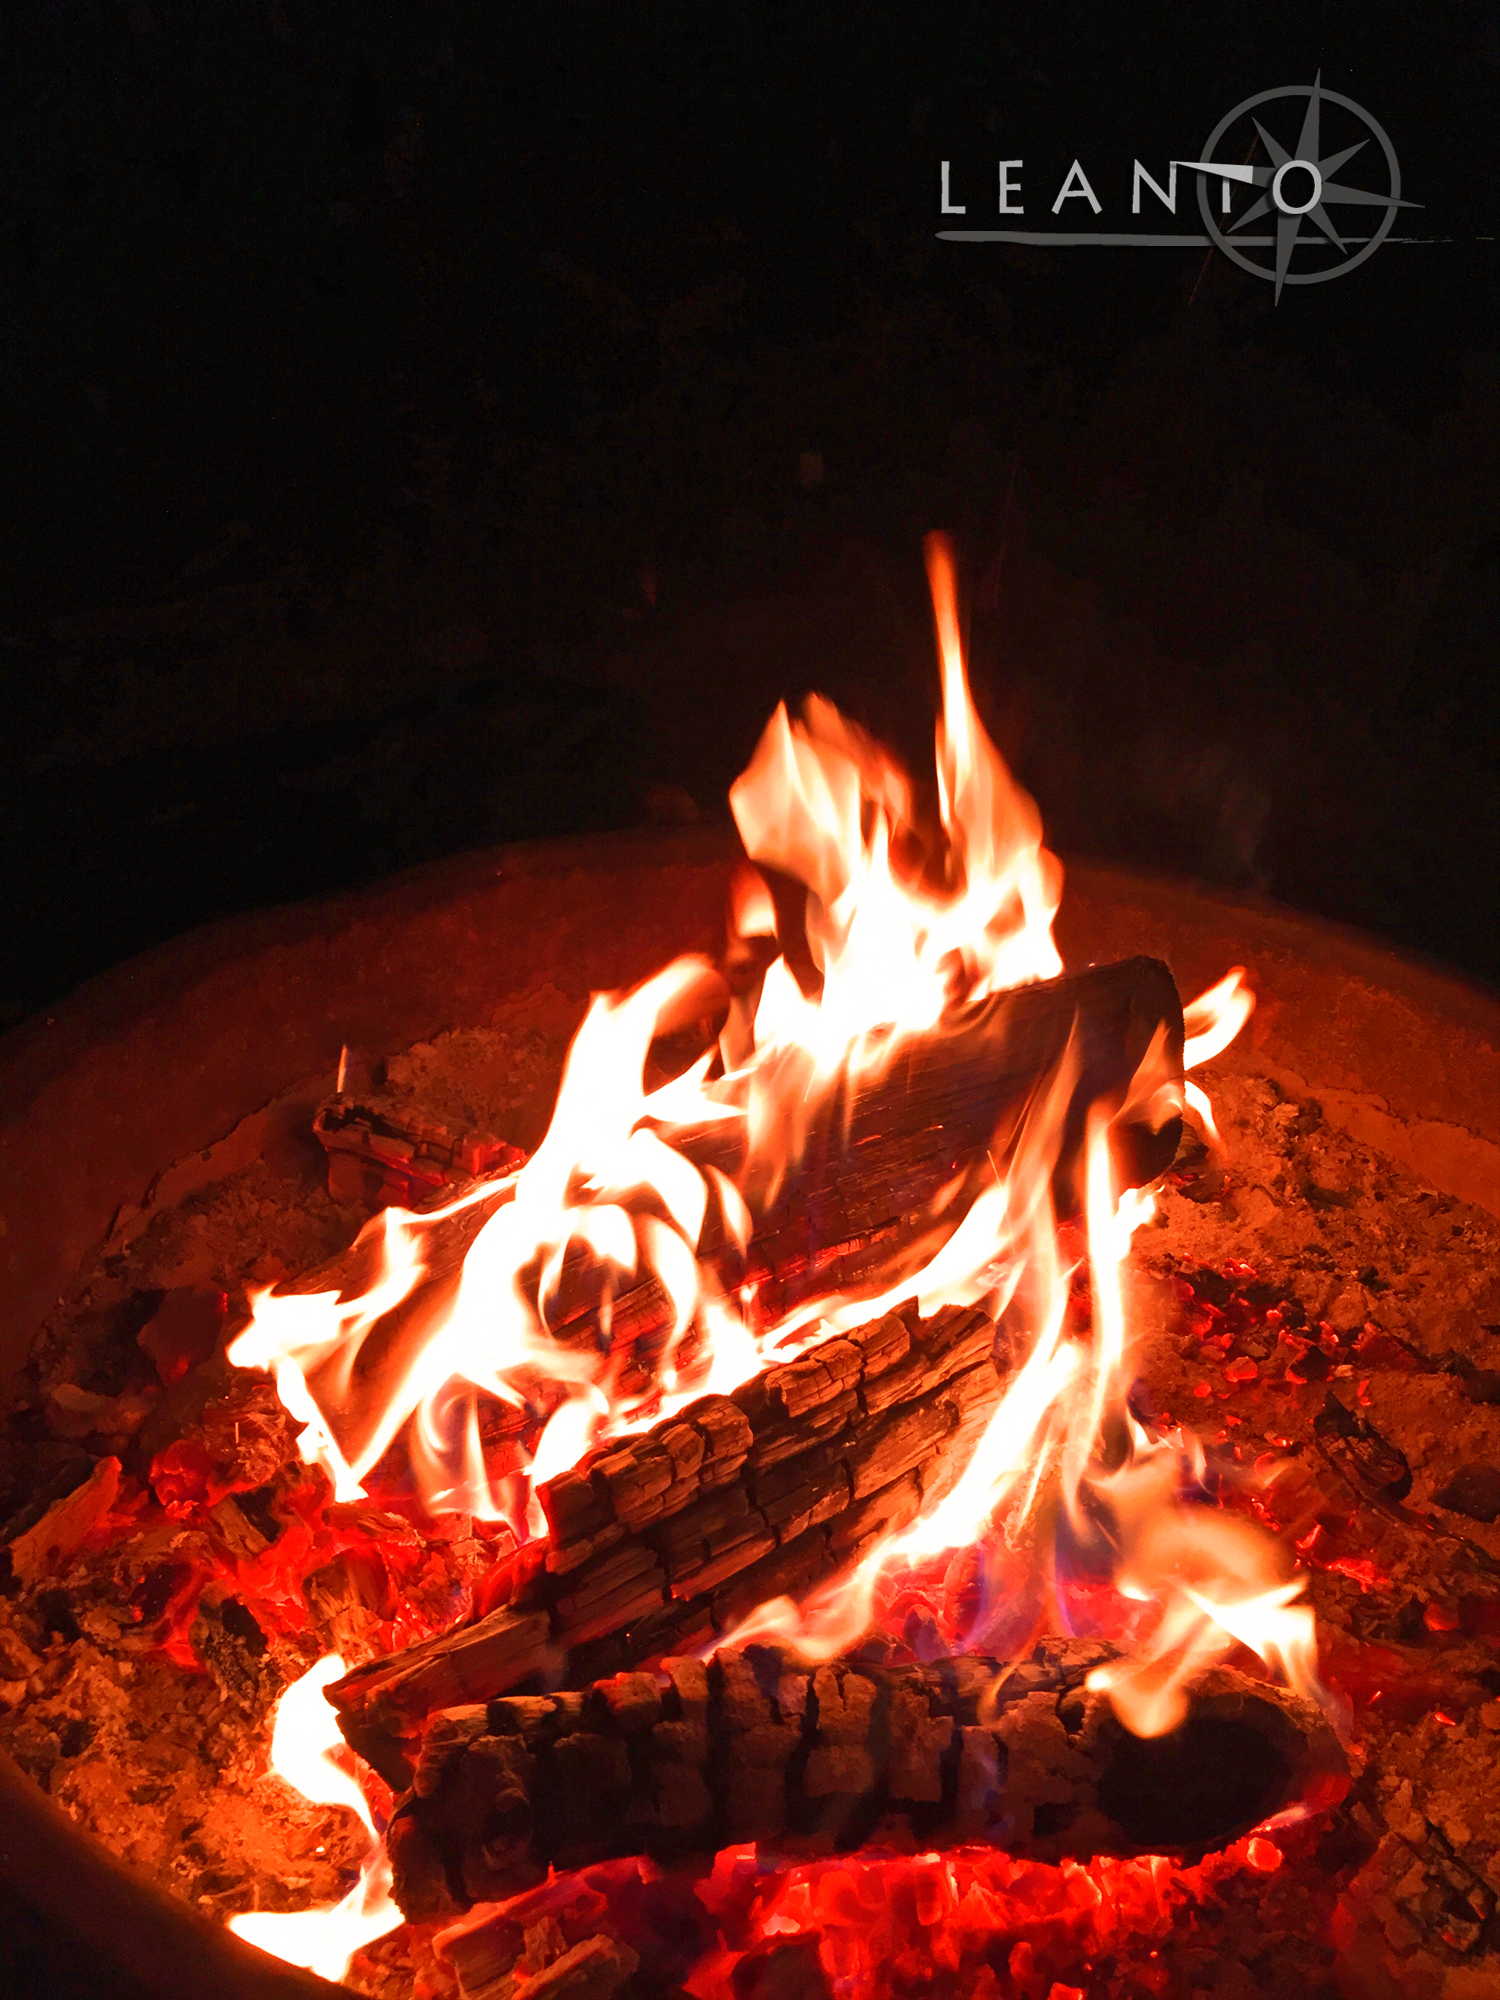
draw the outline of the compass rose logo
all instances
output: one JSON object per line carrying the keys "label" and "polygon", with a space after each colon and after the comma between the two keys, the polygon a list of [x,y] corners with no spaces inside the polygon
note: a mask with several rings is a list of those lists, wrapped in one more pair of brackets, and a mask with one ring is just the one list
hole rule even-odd
{"label": "compass rose logo", "polygon": [[[1397,209],[1421,206],[1400,198],[1400,166],[1388,136],[1374,118],[1350,98],[1322,88],[1320,72],[1313,85],[1267,90],[1245,100],[1220,121],[1206,144],[1203,159],[1173,163],[1199,172],[1198,201],[1204,223],[1215,244],[1241,268],[1274,282],[1277,302],[1285,284],[1315,284],[1346,274],[1374,254],[1391,230]],[[1216,149],[1237,121],[1249,115],[1270,165],[1215,161]],[[1226,205],[1230,181],[1263,189],[1259,198],[1224,231],[1215,220],[1208,194],[1212,177],[1222,181]],[[1285,100],[1307,100],[1294,150],[1288,150],[1254,114],[1259,107]],[[1335,176],[1374,139],[1384,159],[1385,193],[1346,184]],[[1325,156],[1320,135],[1323,107],[1336,104],[1366,130],[1366,137]],[[1233,239],[1237,233],[1266,216],[1274,216],[1274,268],[1249,258]],[[1369,237],[1353,238],[1360,246],[1352,252],[1329,212],[1330,205],[1382,210],[1379,220]],[[1338,252],[1340,259],[1315,270],[1292,270],[1293,253],[1299,248],[1321,247],[1323,242]],[[1322,236],[1302,233],[1306,222]]]}

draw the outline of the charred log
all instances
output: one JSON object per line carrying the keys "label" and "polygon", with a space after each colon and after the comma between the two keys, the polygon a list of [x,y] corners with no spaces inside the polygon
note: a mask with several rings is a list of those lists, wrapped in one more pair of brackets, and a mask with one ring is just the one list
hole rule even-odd
{"label": "charred log", "polygon": [[665,1862],[711,1855],[727,1844],[754,1841],[773,1858],[841,1852],[869,1845],[910,1852],[976,1841],[1039,1857],[1169,1851],[1192,1857],[1224,1844],[1289,1804],[1333,1805],[1346,1787],[1344,1757],[1322,1713],[1300,1698],[1223,1669],[1207,1677],[1181,1730],[1146,1743],[1127,1734],[1085,1680],[1109,1650],[1089,1643],[1046,1641],[1015,1667],[972,1656],[895,1669],[844,1659],[817,1668],[768,1647],[663,1661],[661,1674],[625,1673],[574,1692],[461,1706],[433,1719],[410,1793],[400,1802],[388,1833],[397,1898],[409,1918],[431,1918],[516,1893],[556,1869],[637,1853]]}
{"label": "charred log", "polygon": [[994,1323],[979,1310],[951,1308],[924,1322],[909,1308],[820,1345],[798,1360],[773,1366],[729,1396],[708,1396],[643,1435],[607,1445],[538,1489],[551,1532],[535,1571],[506,1606],[478,1622],[358,1669],[328,1690],[350,1744],[399,1789],[411,1779],[405,1744],[431,1712],[488,1699],[535,1679],[579,1681],[726,1634],[768,1597],[803,1594],[855,1562],[873,1539],[903,1527],[945,1495],[958,1480],[1002,1392]]}

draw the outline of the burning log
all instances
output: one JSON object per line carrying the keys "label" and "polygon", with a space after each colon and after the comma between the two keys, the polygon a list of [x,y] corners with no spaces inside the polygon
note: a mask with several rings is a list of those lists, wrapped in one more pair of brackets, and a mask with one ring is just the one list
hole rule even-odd
{"label": "burning log", "polygon": [[661,1862],[709,1856],[728,1844],[755,1841],[765,1857],[850,1851],[868,1844],[911,1852],[977,1841],[1041,1858],[1168,1851],[1200,1856],[1295,1802],[1315,1810],[1336,1802],[1348,1785],[1344,1756],[1322,1712],[1301,1698],[1224,1669],[1206,1678],[1181,1729],[1147,1742],[1127,1735],[1086,1678],[1110,1650],[1088,1642],[1046,1641],[1015,1667],[972,1656],[896,1668],[845,1658],[816,1668],[772,1648],[720,1651],[708,1659],[666,1658],[660,1675],[627,1672],[575,1692],[458,1706],[433,1720],[410,1792],[399,1804],[388,1833],[396,1898],[409,1918],[426,1919],[518,1893],[556,1869],[642,1852]]}
{"label": "burning log", "polygon": [[[1072,1048],[1078,1069],[1060,1123],[1053,1196],[1063,1214],[1078,1208],[1085,1125],[1094,1107],[1119,1110],[1148,1051],[1158,1046],[1163,1080],[1182,1078],[1183,1010],[1169,971],[1159,960],[1138,958],[1004,991],[904,1047],[889,1064],[864,1073],[847,1064],[813,1095],[800,1148],[782,1183],[764,1200],[749,1186],[750,1235],[743,1249],[729,1238],[717,1203],[710,1203],[697,1254],[704,1288],[730,1298],[752,1293],[759,1323],[769,1326],[821,1296],[887,1296],[935,1254],[1015,1152],[1028,1105]],[[678,1313],[659,1278],[646,1274],[625,1287],[579,1243],[570,1251],[542,1318],[560,1345],[604,1353],[615,1394],[628,1400],[651,1392]],[[359,1431],[362,1400],[380,1401],[379,1384],[404,1374],[456,1292],[467,1251],[509,1190],[500,1186],[492,1203],[476,1202],[423,1232],[424,1273],[369,1337],[353,1386],[343,1389],[343,1421]],[[1157,1123],[1146,1103],[1115,1122],[1111,1135],[1119,1184],[1140,1186],[1167,1169],[1180,1139],[1180,1118]],[[696,1166],[737,1178],[746,1168],[745,1120],[730,1118],[702,1126],[663,1127],[663,1136]],[[378,1239],[362,1238],[343,1257],[298,1280],[289,1291],[357,1294],[376,1266]],[[506,1415],[496,1442],[514,1443],[530,1418]],[[695,1365],[691,1333],[675,1352],[680,1375]]]}
{"label": "burning log", "polygon": [[348,1742],[398,1789],[411,1781],[405,1745],[433,1711],[485,1700],[540,1677],[582,1679],[726,1633],[769,1597],[803,1594],[858,1560],[874,1538],[900,1530],[956,1484],[1002,1393],[994,1323],[979,1310],[951,1308],[924,1322],[910,1306],[763,1372],[729,1396],[707,1396],[642,1435],[612,1441],[537,1489],[551,1531],[536,1571],[507,1605],[475,1623],[360,1668],[327,1690]]}
{"label": "burning log", "polygon": [[[902,1528],[955,1484],[1000,1394],[991,1323],[980,1313],[949,1310],[927,1324],[894,1314],[762,1374],[729,1397],[707,1396],[637,1440],[607,1447],[538,1491],[551,1532],[542,1567],[501,1610],[473,1626],[357,1671],[330,1691],[349,1742],[395,1785],[407,1782],[406,1739],[430,1711],[505,1693],[532,1677],[587,1676],[722,1635],[767,1597],[802,1594],[851,1564],[874,1535]],[[748,1248],[705,1239],[699,1259],[728,1288],[752,1284],[771,1322],[810,1296],[885,1290],[933,1255],[1016,1142],[1026,1105],[1072,1044],[1078,1069],[1062,1123],[1058,1178],[1071,1186],[1091,1106],[1118,1111],[1149,1048],[1160,1046],[1163,1075],[1181,1074],[1181,1008],[1167,968],[1146,958],[1001,993],[943,1034],[922,1039],[867,1082],[848,1068],[817,1099],[789,1181],[755,1214]],[[609,1301],[609,1337],[648,1387],[675,1308],[654,1277]],[[1163,1169],[1176,1146],[1177,1120],[1153,1129],[1146,1109],[1117,1144],[1122,1178],[1140,1180]],[[740,1121],[670,1133],[685,1156],[732,1174],[745,1165]],[[599,1267],[590,1265],[591,1287],[569,1314],[565,1273],[554,1331],[561,1342],[605,1346]],[[478,1223],[471,1208],[433,1251],[430,1285],[451,1284]],[[401,1302],[383,1346],[387,1358],[431,1318],[418,1290]]]}

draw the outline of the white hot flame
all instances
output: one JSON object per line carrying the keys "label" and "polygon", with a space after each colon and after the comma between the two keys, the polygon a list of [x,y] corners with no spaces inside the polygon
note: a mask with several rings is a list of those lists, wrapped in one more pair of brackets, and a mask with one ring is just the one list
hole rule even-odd
{"label": "white hot flame", "polygon": [[272,1770],[313,1802],[348,1807],[358,1813],[375,1844],[355,1887],[338,1904],[291,1913],[253,1912],[231,1918],[230,1927],[238,1936],[284,1962],[306,1968],[335,1983],[342,1980],[354,1952],[397,1927],[404,1919],[393,1898],[390,1866],[366,1802],[354,1778],[329,1754],[345,1747],[324,1690],[346,1670],[338,1655],[326,1655],[282,1694],[274,1718],[270,1758]]}

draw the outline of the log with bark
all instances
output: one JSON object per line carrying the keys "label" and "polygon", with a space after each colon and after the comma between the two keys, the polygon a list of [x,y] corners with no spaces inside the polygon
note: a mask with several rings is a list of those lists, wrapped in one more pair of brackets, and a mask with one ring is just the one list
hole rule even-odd
{"label": "log with bark", "polygon": [[511,1602],[477,1622],[359,1668],[327,1690],[348,1742],[398,1789],[410,1781],[412,1743],[433,1711],[486,1699],[530,1682],[581,1681],[726,1634],[769,1597],[801,1596],[854,1563],[874,1539],[905,1526],[947,1494],[960,1476],[1001,1395],[1009,1350],[980,1310],[949,1308],[924,1321],[910,1305],[763,1372],[728,1396],[707,1396],[639,1436],[612,1441],[537,1489],[551,1531]]}
{"label": "log with bark", "polygon": [[1018,1665],[973,1656],[894,1668],[843,1658],[818,1667],[764,1646],[663,1661],[661,1673],[625,1673],[578,1691],[457,1706],[432,1721],[410,1791],[399,1803],[387,1834],[396,1897],[409,1919],[435,1918],[517,1893],[556,1869],[639,1853],[663,1863],[709,1857],[726,1845],[753,1841],[770,1861],[877,1846],[911,1853],[976,1841],[1041,1858],[1158,1852],[1197,1857],[1295,1803],[1316,1811],[1335,1804],[1348,1784],[1339,1742],[1320,1711],[1298,1696],[1225,1668],[1211,1673],[1196,1692],[1188,1720],[1173,1734],[1146,1742],[1126,1734],[1086,1677],[1110,1650],[1093,1642],[1046,1641]]}
{"label": "log with bark", "polygon": [[[664,1137],[694,1163],[744,1181],[752,1228],[744,1248],[730,1238],[716,1203],[710,1203],[697,1253],[707,1288],[737,1298],[751,1294],[760,1323],[772,1327],[800,1304],[838,1292],[854,1300],[888,1294],[929,1261],[1014,1153],[1029,1105],[1066,1058],[1077,1066],[1061,1122],[1053,1184],[1060,1212],[1077,1208],[1086,1120],[1093,1106],[1121,1107],[1143,1058],[1159,1042],[1163,1074],[1181,1080],[1182,1009],[1170,972],[1160,961],[1138,958],[1007,991],[953,1013],[936,1031],[906,1043],[882,1069],[844,1067],[805,1096],[808,1079],[789,1080],[787,1096],[806,1114],[794,1157],[774,1187],[747,1170],[744,1120],[661,1128]],[[605,1351],[616,1393],[629,1399],[652,1391],[678,1318],[672,1301],[653,1275],[620,1289],[616,1267],[598,1264],[580,1242],[573,1247],[547,1300],[545,1323],[561,1344]],[[435,1225],[423,1242],[426,1276],[367,1336],[351,1378],[340,1380],[338,1426],[354,1444],[377,1420],[384,1382],[401,1377],[456,1290],[467,1250],[508,1189]],[[1143,1185],[1169,1166],[1180,1138],[1180,1118],[1154,1125],[1146,1109],[1122,1118],[1111,1134],[1120,1184]],[[370,1237],[288,1289],[359,1291],[374,1275],[379,1237]],[[534,1414],[495,1407],[483,1431],[486,1449],[503,1471],[520,1462]],[[697,1351],[691,1333],[671,1355],[679,1375],[690,1375]]]}

